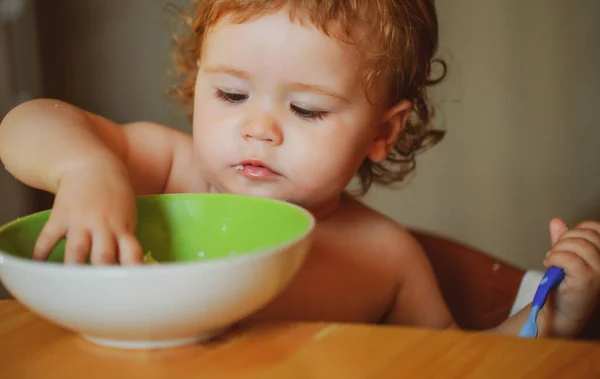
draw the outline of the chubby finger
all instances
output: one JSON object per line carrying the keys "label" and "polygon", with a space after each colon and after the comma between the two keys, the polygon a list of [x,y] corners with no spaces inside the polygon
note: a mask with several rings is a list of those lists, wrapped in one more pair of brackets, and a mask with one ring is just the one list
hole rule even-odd
{"label": "chubby finger", "polygon": [[567,276],[579,279],[586,279],[591,277],[592,270],[588,264],[578,255],[570,251],[557,250],[552,252],[543,262],[546,267],[556,266],[562,268]]}
{"label": "chubby finger", "polygon": [[90,252],[91,242],[91,236],[89,230],[85,229],[70,229],[67,233],[64,261],[68,264],[84,264]]}
{"label": "chubby finger", "polygon": [[37,239],[33,250],[33,254],[32,258],[35,260],[43,261],[47,260],[55,246],[65,237],[66,229],[63,225],[50,219],[43,228]]}
{"label": "chubby finger", "polygon": [[600,234],[600,222],[596,221],[585,221],[580,223],[574,228],[581,229],[589,229],[594,231],[599,234]]}
{"label": "chubby finger", "polygon": [[577,235],[578,234],[586,234],[581,231],[576,234],[574,230],[572,236],[566,237],[566,234],[553,246],[551,255],[556,251],[568,251],[578,256],[582,259],[594,270],[600,272],[600,250],[595,244],[588,239]]}
{"label": "chubby finger", "polygon": [[595,246],[598,251],[600,251],[600,233],[599,233],[592,229],[582,228],[574,228],[564,233],[563,233],[559,240],[571,238],[577,238],[584,239],[588,241]]}
{"label": "chubby finger", "polygon": [[124,234],[119,236],[117,240],[119,249],[119,262],[123,265],[128,265],[143,264],[143,255],[141,246],[139,242],[135,236],[131,234]]}
{"label": "chubby finger", "polygon": [[116,241],[113,233],[106,229],[104,230],[97,230],[92,232],[92,246],[90,260],[93,265],[107,265],[116,263],[117,247]]}
{"label": "chubby finger", "polygon": [[566,225],[565,221],[559,218],[553,218],[550,222],[549,226],[549,230],[551,242],[552,246],[553,245],[558,241],[562,234],[566,232],[568,229],[567,225]]}

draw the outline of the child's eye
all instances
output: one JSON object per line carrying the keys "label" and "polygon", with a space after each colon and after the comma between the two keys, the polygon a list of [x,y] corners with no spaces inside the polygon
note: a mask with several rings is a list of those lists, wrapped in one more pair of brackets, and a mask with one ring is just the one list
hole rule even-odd
{"label": "child's eye", "polygon": [[229,103],[238,103],[248,99],[248,95],[239,93],[233,93],[227,92],[217,89],[215,92],[215,96],[219,99]]}
{"label": "child's eye", "polygon": [[291,103],[290,108],[293,113],[294,113],[301,118],[311,121],[315,121],[324,119],[329,113],[325,111],[317,111],[307,110],[299,107]]}

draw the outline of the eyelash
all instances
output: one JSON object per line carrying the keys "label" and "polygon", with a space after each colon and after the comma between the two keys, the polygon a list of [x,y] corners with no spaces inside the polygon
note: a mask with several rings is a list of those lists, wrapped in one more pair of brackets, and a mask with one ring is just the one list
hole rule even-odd
{"label": "eyelash", "polygon": [[[312,111],[301,108],[291,103],[290,109],[295,115],[307,121],[312,121],[310,122],[319,121],[325,119],[329,114],[329,112],[323,111]],[[248,99],[248,95],[241,94],[235,93],[230,93],[217,89],[214,94],[216,98],[228,103],[233,104],[237,104],[247,99]]]}
{"label": "eyelash", "polygon": [[235,93],[230,93],[217,89],[215,92],[215,96],[219,99],[226,102],[234,104],[236,104],[248,98],[248,95],[241,94]]}
{"label": "eyelash", "polygon": [[325,119],[329,114],[328,112],[324,111],[312,111],[301,108],[291,104],[290,107],[291,111],[299,117],[305,120],[310,121],[317,121]]}

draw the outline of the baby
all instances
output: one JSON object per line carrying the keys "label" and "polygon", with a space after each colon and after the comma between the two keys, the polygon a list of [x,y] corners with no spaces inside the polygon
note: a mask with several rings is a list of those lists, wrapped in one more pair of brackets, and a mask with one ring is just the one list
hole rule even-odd
{"label": "baby", "polygon": [[[433,77],[439,32],[433,0],[286,0],[203,0],[196,5],[189,21],[192,30],[176,43],[176,59],[182,78],[177,93],[193,115],[193,136],[148,121],[122,125],[56,100],[39,99],[20,105],[7,115],[0,126],[0,156],[8,171],[25,184],[57,194],[51,215],[37,242],[33,257],[44,261],[56,243],[66,236],[65,262],[73,264],[83,263],[89,255],[93,264],[141,264],[143,254],[135,237],[136,221],[135,194],[196,192],[234,193],[284,200],[307,208],[318,220],[313,247],[305,266],[283,294],[249,319],[387,323],[436,328],[456,327],[438,289],[432,269],[421,247],[403,227],[344,192],[353,177],[358,176],[364,194],[372,183],[386,184],[403,179],[414,167],[414,154],[441,139],[442,133],[432,128],[428,89],[444,76]],[[553,247],[544,264],[563,267],[567,275],[554,300],[540,315],[540,336],[577,336],[600,294],[600,222],[586,222],[568,230],[561,220],[550,223]],[[497,327],[497,332],[517,334],[527,317],[528,308]]]}

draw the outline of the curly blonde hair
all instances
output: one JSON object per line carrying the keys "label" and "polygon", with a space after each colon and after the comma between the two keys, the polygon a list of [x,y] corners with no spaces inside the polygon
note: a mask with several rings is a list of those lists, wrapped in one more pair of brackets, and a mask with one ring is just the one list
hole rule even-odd
{"label": "curly blonde hair", "polygon": [[[417,154],[434,145],[442,139],[446,132],[434,128],[432,122],[434,112],[429,99],[429,88],[443,80],[446,74],[446,65],[443,60],[434,58],[438,45],[438,22],[433,0],[220,0],[195,0],[191,12],[172,7],[180,19],[183,18],[186,29],[175,37],[172,49],[178,82],[169,92],[187,108],[190,118],[192,113],[195,83],[202,44],[207,31],[225,16],[229,16],[232,22],[242,23],[286,8],[292,20],[308,21],[329,36],[343,42],[355,44],[365,56],[366,62],[363,72],[367,89],[377,80],[385,80],[389,85],[389,104],[393,105],[404,99],[410,100],[413,106],[411,115],[395,147],[383,163],[375,163],[366,158],[357,173],[361,186],[361,194],[365,194],[373,183],[385,185],[402,180],[415,169]],[[433,63],[439,63],[444,71],[436,78],[431,79]]]}

